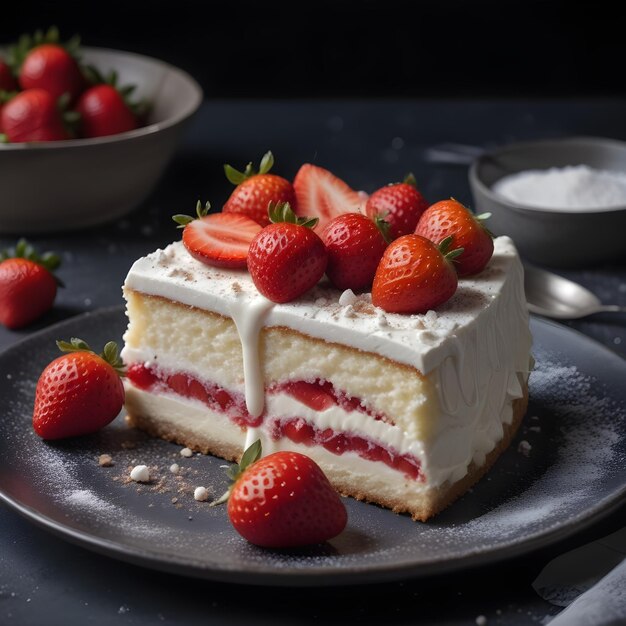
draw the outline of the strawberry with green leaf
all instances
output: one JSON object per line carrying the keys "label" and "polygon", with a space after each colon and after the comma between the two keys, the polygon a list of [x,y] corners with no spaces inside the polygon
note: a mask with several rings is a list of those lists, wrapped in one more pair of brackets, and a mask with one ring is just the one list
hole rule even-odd
{"label": "strawberry with green leaf", "polygon": [[317,223],[317,218],[296,217],[289,203],[270,204],[268,211],[270,224],[262,229],[253,239],[248,252],[247,265],[252,279],[259,292],[273,302],[282,303],[294,300],[314,286],[322,277],[326,269],[328,257],[326,247],[320,238],[313,230]]}
{"label": "strawberry with green leaf", "polygon": [[482,271],[492,257],[494,248],[493,236],[484,223],[490,216],[488,212],[477,216],[455,199],[451,198],[436,203],[428,208],[421,216],[416,228],[415,233],[431,240],[436,244],[440,244],[445,238],[452,237],[454,247],[463,249],[463,253],[455,259],[455,268],[459,276],[464,276],[476,274]]}
{"label": "strawberry with green leaf", "polygon": [[294,188],[291,182],[280,176],[269,173],[274,164],[274,156],[270,150],[262,157],[258,171],[253,166],[251,161],[242,173],[228,164],[224,165],[225,174],[229,181],[236,186],[223,208],[223,213],[236,213],[246,215],[261,225],[264,226],[270,223],[268,216],[268,206],[270,202],[275,204],[286,202],[295,207],[296,200]]}
{"label": "strawberry with green leaf", "polygon": [[136,129],[147,112],[148,108],[147,102],[143,100],[136,102],[131,101],[130,96],[137,86],[129,85],[122,87],[118,86],[118,75],[114,69],[105,77],[93,66],[87,66],[84,71],[91,86],[84,91],[77,102],[76,110],[80,115],[80,126],[82,137],[98,137],[116,134]]}
{"label": "strawberry with green leaf", "polygon": [[332,219],[321,233],[321,237],[328,251],[328,262],[326,273],[332,284],[337,288],[342,290],[349,289],[356,291],[370,288],[379,263],[389,242],[389,226],[386,221],[379,217],[372,219],[360,213],[344,213]]}
{"label": "strawberry with green leaf", "polygon": [[297,452],[281,451],[262,458],[261,441],[257,440],[244,453],[239,464],[228,468],[228,474],[233,482],[226,494],[216,501],[214,505],[228,501],[228,516],[235,530],[252,544],[269,548],[285,548],[317,544],[333,538],[343,531],[347,522],[347,512],[345,506],[321,469],[310,457]]}
{"label": "strawberry with green leaf", "polygon": [[425,313],[429,310],[435,309],[453,296],[458,286],[458,279],[453,262],[463,253],[463,249],[452,249],[453,237],[448,237],[438,245],[423,237],[415,234],[409,234],[396,239],[387,248],[376,271],[372,288],[372,303],[388,312],[411,314]]}
{"label": "strawberry with green leaf", "polygon": [[43,370],[37,384],[33,414],[33,428],[42,439],[53,440],[93,433],[110,423],[120,412],[124,402],[125,394],[121,378],[124,374],[124,367],[115,342],[107,342],[101,354],[96,354],[82,339],[72,338],[70,342],[57,341],[57,346],[64,354],[53,361]]}
{"label": "strawberry with green leaf", "polygon": [[67,110],[68,102],[67,93],[57,99],[49,92],[40,88],[33,88],[19,92],[8,100],[0,109],[0,127],[7,141],[14,143],[52,141],[72,138],[79,117],[76,112]]}
{"label": "strawberry with green leaf", "polygon": [[389,223],[390,237],[391,241],[403,235],[413,233],[420,217],[427,208],[428,204],[417,187],[417,183],[413,174],[408,174],[403,182],[390,184],[375,191],[369,198],[366,205],[366,214],[372,218],[380,217]]}
{"label": "strawberry with green leaf", "polygon": [[0,323],[11,329],[16,329],[26,326],[40,317],[50,309],[53,305],[60,282],[51,272],[60,265],[60,259],[55,253],[47,252],[40,256],[30,244],[22,238],[14,249],[2,251],[0,255]]}
{"label": "strawberry with green leaf", "polygon": [[85,86],[85,81],[79,63],[79,56],[80,38],[75,36],[65,43],[61,43],[59,32],[56,27],[52,27],[46,32],[38,31],[32,36],[23,34],[15,45],[9,48],[9,64],[17,76],[20,87],[25,90],[34,89],[41,89],[49,93],[55,101],[66,93],[70,102],[74,102]]}

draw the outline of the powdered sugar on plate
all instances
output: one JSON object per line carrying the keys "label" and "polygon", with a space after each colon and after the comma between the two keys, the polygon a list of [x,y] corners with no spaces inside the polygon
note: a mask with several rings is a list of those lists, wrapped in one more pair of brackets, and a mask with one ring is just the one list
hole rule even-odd
{"label": "powdered sugar on plate", "polygon": [[[560,526],[563,514],[568,514],[572,520],[586,516],[587,511],[581,505],[595,490],[602,491],[602,483],[608,472],[623,462],[624,450],[617,447],[624,438],[624,405],[612,399],[599,381],[580,372],[576,366],[552,360],[554,356],[540,354],[530,380],[531,395],[534,404],[543,406],[544,416],[532,416],[553,427],[552,433],[544,444],[554,459],[545,469],[540,479],[531,483],[525,491],[465,526],[463,532],[484,533],[486,537],[513,537],[523,529],[527,531],[533,527],[545,531]],[[533,445],[521,438],[517,447],[530,452]],[[535,431],[528,427],[526,432],[541,441],[543,430]]]}
{"label": "powdered sugar on plate", "polygon": [[94,511],[100,511],[106,513],[116,513],[116,507],[100,497],[91,490],[87,489],[74,489],[66,497],[66,502],[79,508],[85,508]]}

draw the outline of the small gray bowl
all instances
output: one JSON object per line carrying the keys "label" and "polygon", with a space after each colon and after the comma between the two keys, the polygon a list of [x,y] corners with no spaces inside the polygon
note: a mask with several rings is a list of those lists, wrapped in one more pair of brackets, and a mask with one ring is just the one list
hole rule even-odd
{"label": "small gray bowl", "polygon": [[165,62],[138,54],[98,48],[83,48],[83,61],[96,66],[104,73],[114,68],[118,73],[120,85],[137,84],[133,97],[150,99],[152,106],[147,125],[135,130],[106,137],[35,143],[0,144],[0,234],[25,234],[72,230],[105,222],[126,214],[144,200],[154,187],[178,144],[185,124],[200,106],[203,93],[197,82],[185,72]]}
{"label": "small gray bowl", "polygon": [[596,137],[573,137],[560,139],[516,143],[483,154],[473,161],[469,171],[469,180],[477,213],[490,212],[492,216],[487,224],[496,235],[507,234],[514,240],[522,256],[535,263],[562,268],[578,268],[625,257],[626,207],[576,211],[552,210],[520,205],[510,201],[492,190],[493,185],[504,176],[526,170],[577,165],[586,165],[593,168],[626,172],[626,142]]}

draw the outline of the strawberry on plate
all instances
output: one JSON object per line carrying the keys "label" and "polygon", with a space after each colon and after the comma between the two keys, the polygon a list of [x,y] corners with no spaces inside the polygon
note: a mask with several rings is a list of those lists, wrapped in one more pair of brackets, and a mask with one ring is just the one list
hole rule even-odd
{"label": "strawberry on plate", "polygon": [[491,258],[494,248],[492,235],[483,223],[491,215],[487,213],[476,216],[469,209],[459,202],[451,198],[436,203],[427,209],[422,215],[414,232],[438,244],[446,238],[452,236],[454,248],[463,248],[463,253],[455,259],[455,267],[459,277],[478,273],[483,270]]}
{"label": "strawberry on plate", "polygon": [[321,469],[311,458],[298,452],[282,451],[261,458],[261,444],[258,440],[245,451],[239,464],[229,468],[229,477],[234,481],[227,493],[213,504],[218,504],[228,500],[228,516],[235,530],[248,541],[258,546],[270,548],[287,548],[321,543],[333,538],[343,531],[347,522],[347,512],[345,506]]}
{"label": "strawberry on plate", "polygon": [[368,289],[371,285],[378,265],[389,242],[388,237],[388,226],[385,220],[378,217],[372,219],[360,213],[345,213],[334,218],[327,224],[321,235],[328,252],[328,262],[326,273],[332,284],[339,289],[350,289],[354,291]]}
{"label": "strawberry on plate", "polygon": [[0,323],[11,329],[16,329],[26,326],[40,317],[52,307],[56,296],[59,281],[51,272],[60,265],[60,257],[50,252],[39,256],[31,245],[21,238],[14,250],[6,250],[0,253]]}
{"label": "strawberry on plate", "polygon": [[301,166],[294,180],[294,186],[297,203],[296,210],[297,215],[315,217],[319,219],[319,229],[322,230],[331,219],[343,213],[358,212],[364,208],[367,200],[367,194],[353,190],[342,180],[328,170],[308,163]]}
{"label": "strawberry on plate", "polygon": [[242,173],[225,163],[224,168],[228,180],[236,186],[228,200],[222,209],[223,213],[237,213],[246,215],[261,225],[269,225],[268,208],[270,202],[276,204],[288,201],[292,207],[296,207],[296,199],[294,189],[290,181],[277,175],[269,173],[274,163],[273,153],[269,150],[262,158],[258,172],[254,168],[250,162]]}
{"label": "strawberry on plate", "polygon": [[318,220],[295,216],[288,202],[276,205],[271,205],[269,211],[271,224],[265,227],[254,237],[248,252],[248,269],[252,279],[259,292],[273,302],[282,303],[294,300],[314,286],[324,274],[327,264],[327,251],[320,237],[312,231]]}
{"label": "strawberry on plate", "polygon": [[414,233],[418,221],[423,212],[428,208],[428,204],[418,189],[415,177],[409,173],[401,183],[394,183],[381,188],[372,193],[367,202],[366,209],[366,214],[372,218],[379,216],[389,223],[389,236],[392,241],[403,235]]}
{"label": "strawberry on plate", "polygon": [[15,143],[28,142],[53,141],[70,138],[71,135],[66,124],[66,117],[62,111],[64,101],[58,101],[48,92],[42,89],[29,89],[19,93],[10,99],[2,108],[0,125],[8,141]]}
{"label": "strawberry on plate", "polygon": [[386,250],[377,269],[372,288],[372,303],[388,312],[399,313],[424,313],[439,306],[448,300],[455,293],[458,283],[457,275],[452,261],[462,253],[462,249],[450,250],[453,237],[448,237],[438,246],[431,241],[418,235],[411,234],[402,236],[391,243]]}
{"label": "strawberry on plate", "polygon": [[234,269],[244,269],[247,264],[248,250],[253,239],[261,230],[261,226],[253,220],[245,215],[233,213],[219,213],[209,214],[210,202],[203,207],[199,200],[196,207],[197,217],[179,214],[171,217],[183,230],[182,241],[189,253],[195,258],[209,265]]}
{"label": "strawberry on plate", "polygon": [[37,384],[33,414],[33,427],[36,433],[44,439],[51,440],[77,436],[95,432],[108,424],[119,414],[125,399],[124,387],[120,378],[123,374],[123,363],[119,357],[117,345],[113,342],[106,343],[100,356],[93,352],[85,342],[77,338],[72,338],[70,342],[57,341],[58,348],[65,354],[52,361],[43,371]]}

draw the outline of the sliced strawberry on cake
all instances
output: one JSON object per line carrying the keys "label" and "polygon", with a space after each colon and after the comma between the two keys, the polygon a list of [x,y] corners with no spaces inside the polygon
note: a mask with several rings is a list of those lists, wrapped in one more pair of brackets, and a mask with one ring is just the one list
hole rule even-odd
{"label": "sliced strawberry on cake", "polygon": [[331,219],[343,213],[358,212],[364,209],[368,197],[366,193],[353,190],[342,180],[328,170],[308,163],[301,166],[294,180],[294,186],[296,198],[296,213],[300,216],[317,217],[319,221],[317,229],[320,233]]}
{"label": "sliced strawberry on cake", "polygon": [[174,215],[172,219],[184,229],[182,240],[185,247],[193,257],[204,263],[218,267],[237,269],[242,269],[246,267],[249,247],[253,239],[261,230],[261,226],[252,219],[244,215],[235,213],[217,213],[209,214],[210,205],[207,201],[204,209],[199,201],[196,207],[196,217],[180,214]]}

